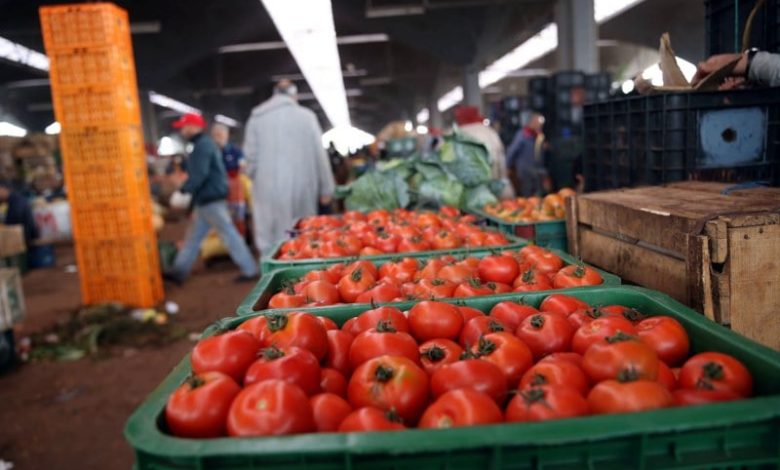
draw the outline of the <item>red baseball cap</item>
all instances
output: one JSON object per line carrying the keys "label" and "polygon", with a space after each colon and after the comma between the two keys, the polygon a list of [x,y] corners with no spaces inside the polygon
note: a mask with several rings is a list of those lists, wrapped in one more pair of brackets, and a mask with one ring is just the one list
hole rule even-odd
{"label": "red baseball cap", "polygon": [[177,120],[172,123],[172,128],[179,129],[186,125],[190,125],[202,128],[206,128],[206,123],[204,119],[201,115],[193,113],[185,113]]}

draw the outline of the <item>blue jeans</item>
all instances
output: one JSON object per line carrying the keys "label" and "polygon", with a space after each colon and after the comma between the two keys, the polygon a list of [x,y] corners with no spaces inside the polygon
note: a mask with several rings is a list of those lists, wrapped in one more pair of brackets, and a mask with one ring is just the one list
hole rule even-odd
{"label": "blue jeans", "polygon": [[193,221],[187,232],[184,245],[177,255],[172,268],[173,274],[183,279],[187,277],[198,257],[201,244],[208,233],[210,228],[214,228],[227,248],[233,261],[238,265],[242,274],[246,276],[254,276],[258,274],[258,268],[253,256],[231,220],[226,201],[222,200],[195,207],[193,214]]}

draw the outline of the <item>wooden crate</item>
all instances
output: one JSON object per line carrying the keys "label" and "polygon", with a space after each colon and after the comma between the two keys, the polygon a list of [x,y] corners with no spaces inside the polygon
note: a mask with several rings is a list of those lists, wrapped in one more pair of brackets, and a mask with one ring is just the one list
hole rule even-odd
{"label": "wooden crate", "polygon": [[663,292],[703,313],[709,318],[761,343],[780,350],[780,187],[734,190],[722,195],[728,184],[698,182],[681,182],[667,185],[590,193],[567,201],[567,229],[571,253],[587,262],[619,275],[623,280]]}

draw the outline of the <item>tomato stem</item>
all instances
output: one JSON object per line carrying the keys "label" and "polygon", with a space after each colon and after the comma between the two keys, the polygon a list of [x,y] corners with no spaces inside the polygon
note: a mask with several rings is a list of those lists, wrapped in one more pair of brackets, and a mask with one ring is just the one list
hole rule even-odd
{"label": "tomato stem", "polygon": [[524,391],[520,393],[524,400],[527,405],[529,406],[537,402],[542,402],[546,399],[546,394],[544,390],[540,388],[531,388],[531,389]]}
{"label": "tomato stem", "polygon": [[427,349],[422,351],[422,354],[426,357],[432,362],[438,362],[442,360],[446,357],[446,351],[438,345],[434,345]]}
{"label": "tomato stem", "polygon": [[723,367],[719,364],[715,362],[708,362],[703,365],[702,369],[703,377],[707,379],[714,380],[722,380],[724,375],[723,372]]}
{"label": "tomato stem", "polygon": [[640,379],[640,375],[639,371],[632,367],[630,367],[620,371],[617,375],[616,380],[622,383],[635,381]]}
{"label": "tomato stem", "polygon": [[488,325],[488,330],[491,332],[500,332],[505,331],[505,330],[502,324],[495,320],[490,319]]}
{"label": "tomato stem", "polygon": [[383,383],[387,382],[392,379],[394,375],[394,371],[391,367],[380,364],[377,367],[375,371],[375,377],[379,382]]}
{"label": "tomato stem", "polygon": [[260,350],[260,357],[267,360],[274,360],[285,356],[285,352],[275,346],[271,346]]}
{"label": "tomato stem", "polygon": [[386,333],[393,333],[397,332],[396,328],[394,328],[391,321],[389,320],[379,320],[377,323],[376,330],[377,332]]}
{"label": "tomato stem", "polygon": [[489,355],[496,350],[497,346],[495,342],[487,339],[483,336],[480,336],[477,347],[477,356],[479,357]]}
{"label": "tomato stem", "polygon": [[531,385],[536,386],[549,384],[547,379],[544,375],[538,373],[534,373],[533,377],[530,383]]}
{"label": "tomato stem", "polygon": [[544,326],[545,320],[545,319],[542,315],[536,314],[531,317],[530,322],[531,326],[536,329],[540,329]]}
{"label": "tomato stem", "polygon": [[195,373],[190,373],[185,380],[185,382],[191,389],[195,389],[201,386],[205,385],[206,381]]}
{"label": "tomato stem", "polygon": [[605,338],[606,342],[610,344],[636,339],[635,337],[624,332],[619,330],[613,336],[609,336]]}
{"label": "tomato stem", "polygon": [[277,313],[278,314],[272,314],[267,316],[267,325],[270,331],[275,332],[281,330],[285,328],[288,322],[288,318],[286,315]]}

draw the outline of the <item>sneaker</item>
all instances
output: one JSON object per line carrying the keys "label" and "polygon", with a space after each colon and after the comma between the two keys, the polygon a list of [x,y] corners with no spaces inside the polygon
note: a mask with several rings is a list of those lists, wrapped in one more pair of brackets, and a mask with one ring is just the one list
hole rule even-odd
{"label": "sneaker", "polygon": [[173,283],[178,286],[181,286],[184,282],[185,278],[178,273],[174,271],[163,271],[162,276],[164,280]]}

